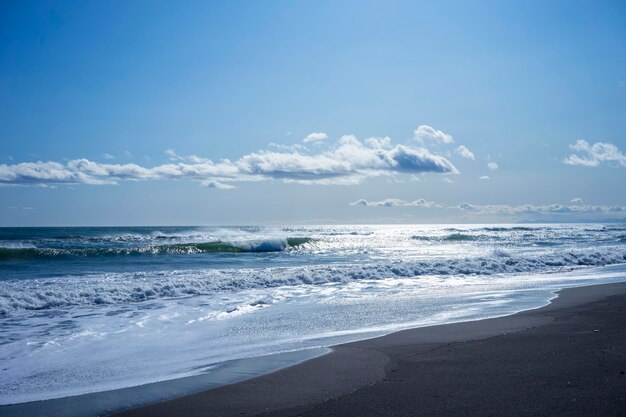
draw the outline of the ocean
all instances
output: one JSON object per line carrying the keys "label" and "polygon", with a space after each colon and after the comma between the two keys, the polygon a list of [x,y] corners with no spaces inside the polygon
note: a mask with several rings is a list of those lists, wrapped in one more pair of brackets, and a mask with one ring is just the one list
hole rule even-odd
{"label": "ocean", "polygon": [[304,351],[375,336],[407,328],[500,316],[545,305],[560,288],[626,280],[626,224],[516,224],[510,225],[376,225],[257,227],[91,227],[69,228],[0,228],[0,404],[13,404],[96,392],[209,373],[224,362],[279,353]]}

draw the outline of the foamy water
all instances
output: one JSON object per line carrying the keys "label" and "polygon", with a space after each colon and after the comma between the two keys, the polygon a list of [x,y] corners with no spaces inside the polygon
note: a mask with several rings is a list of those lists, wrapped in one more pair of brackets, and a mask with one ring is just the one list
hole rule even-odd
{"label": "foamy water", "polygon": [[626,280],[626,225],[578,225],[344,226],[198,228],[194,227],[0,229],[0,405],[101,391],[209,372],[215,365],[228,360],[324,346],[377,335],[404,328],[497,316],[544,305],[555,290],[567,286]]}

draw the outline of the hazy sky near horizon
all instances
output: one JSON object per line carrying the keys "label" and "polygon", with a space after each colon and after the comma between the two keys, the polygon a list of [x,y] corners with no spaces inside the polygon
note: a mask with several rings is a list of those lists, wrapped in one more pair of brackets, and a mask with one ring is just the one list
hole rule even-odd
{"label": "hazy sky near horizon", "polygon": [[626,3],[618,1],[491,1],[306,1],[109,1],[3,1],[0,10],[0,226],[412,222],[607,221],[626,219]]}

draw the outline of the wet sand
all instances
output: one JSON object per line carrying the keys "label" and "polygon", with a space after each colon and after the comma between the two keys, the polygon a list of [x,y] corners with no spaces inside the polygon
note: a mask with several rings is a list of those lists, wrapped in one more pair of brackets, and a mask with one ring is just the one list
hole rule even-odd
{"label": "wet sand", "polygon": [[115,414],[120,417],[168,416],[172,417],[217,416],[460,416],[626,416],[626,282],[566,289],[548,306],[506,317],[408,330],[373,339],[337,346],[329,354],[259,377]]}

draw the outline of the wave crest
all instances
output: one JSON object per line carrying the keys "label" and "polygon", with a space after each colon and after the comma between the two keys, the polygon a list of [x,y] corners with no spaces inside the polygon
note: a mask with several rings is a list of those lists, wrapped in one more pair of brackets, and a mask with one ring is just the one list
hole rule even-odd
{"label": "wave crest", "polygon": [[484,235],[472,235],[458,232],[441,236],[417,235],[410,237],[414,240],[454,242],[475,241],[489,239],[495,240],[494,236],[489,237]]}
{"label": "wave crest", "polygon": [[0,316],[16,310],[37,310],[79,305],[113,304],[144,301],[152,299],[214,294],[218,292],[300,285],[321,285],[331,283],[342,283],[360,280],[376,280],[392,278],[417,278],[427,275],[452,276],[505,274],[559,271],[563,268],[572,268],[582,266],[601,266],[611,264],[626,263],[626,249],[620,245],[592,251],[577,251],[571,250],[525,256],[499,252],[490,257],[467,258],[443,260],[438,259],[415,261],[388,261],[383,263],[304,266],[294,267],[258,268],[227,270],[166,271],[130,273],[113,273],[88,276],[0,281]]}
{"label": "wave crest", "polygon": [[170,254],[168,255],[185,254],[223,253],[268,252],[278,252],[297,248],[313,241],[310,237],[295,237],[283,239],[277,238],[228,242],[218,241],[195,243],[182,243],[124,247],[92,248],[38,248],[32,245],[15,247],[0,247],[0,259],[5,261],[25,259],[37,259],[71,257],[112,256],[153,255]]}

